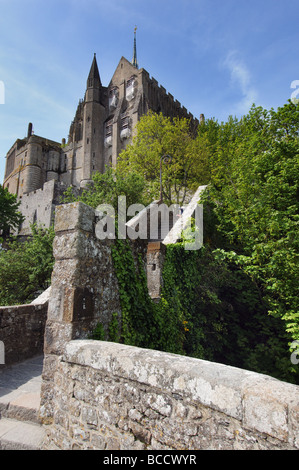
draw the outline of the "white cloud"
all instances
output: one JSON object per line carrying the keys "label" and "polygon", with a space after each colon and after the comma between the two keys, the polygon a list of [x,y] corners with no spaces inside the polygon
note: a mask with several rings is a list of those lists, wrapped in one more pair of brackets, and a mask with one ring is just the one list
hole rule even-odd
{"label": "white cloud", "polygon": [[231,51],[227,56],[224,62],[224,66],[230,71],[231,83],[235,90],[241,94],[241,98],[235,106],[235,111],[242,114],[248,112],[252,104],[256,102],[258,94],[257,91],[252,84],[252,80],[250,72],[248,68],[242,59],[241,59],[236,51]]}

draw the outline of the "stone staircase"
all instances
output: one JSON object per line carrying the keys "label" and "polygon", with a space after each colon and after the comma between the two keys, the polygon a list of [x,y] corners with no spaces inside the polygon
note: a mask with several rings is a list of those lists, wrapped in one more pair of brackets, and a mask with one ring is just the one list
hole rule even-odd
{"label": "stone staircase", "polygon": [[39,421],[38,413],[40,402],[41,372],[42,374],[43,357],[39,356],[16,365],[8,367],[0,371],[0,450],[39,450],[44,436],[44,431]]}

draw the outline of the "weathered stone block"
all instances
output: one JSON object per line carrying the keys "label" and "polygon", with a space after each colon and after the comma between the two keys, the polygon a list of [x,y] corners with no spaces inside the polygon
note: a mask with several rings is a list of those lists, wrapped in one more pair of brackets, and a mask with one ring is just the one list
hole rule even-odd
{"label": "weathered stone block", "polygon": [[56,233],[64,231],[79,229],[90,232],[93,232],[95,216],[95,212],[94,209],[80,202],[76,202],[62,205],[56,207],[55,214],[55,231]]}
{"label": "weathered stone block", "polygon": [[298,408],[299,400],[299,386],[297,389],[291,384],[283,383],[277,380],[271,379],[265,376],[261,376],[260,380],[254,384],[245,382],[244,387],[244,425],[249,428],[253,428],[286,442],[289,440],[289,416]]}
{"label": "weathered stone block", "polygon": [[[73,389],[77,399],[81,404],[80,420],[84,428],[92,430],[93,436],[89,445],[96,449],[97,435],[100,448],[137,449],[145,448],[150,449],[277,449],[298,449],[298,387],[278,381],[272,378],[236,368],[185,357],[118,344],[79,340],[67,343],[63,359],[65,366],[71,368],[71,373],[65,376],[81,382]],[[56,401],[63,411],[70,403],[58,392]],[[82,445],[78,438],[75,444]]]}

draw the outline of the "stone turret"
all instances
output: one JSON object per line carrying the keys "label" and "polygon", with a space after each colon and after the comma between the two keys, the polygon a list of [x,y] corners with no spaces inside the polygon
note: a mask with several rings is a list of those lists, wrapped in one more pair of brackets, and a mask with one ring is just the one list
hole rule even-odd
{"label": "stone turret", "polygon": [[26,193],[39,189],[42,185],[42,146],[39,138],[33,135],[31,135],[28,140],[27,145],[27,149],[26,166],[24,172],[24,188],[23,192]]}
{"label": "stone turret", "polygon": [[84,187],[91,182],[92,174],[94,171],[104,172],[103,147],[104,138],[103,133],[103,124],[106,112],[105,107],[103,103],[104,99],[104,91],[102,86],[96,58],[95,54],[88,78],[84,102],[83,121],[83,146],[84,150],[83,163],[83,177],[81,181],[81,187]]}

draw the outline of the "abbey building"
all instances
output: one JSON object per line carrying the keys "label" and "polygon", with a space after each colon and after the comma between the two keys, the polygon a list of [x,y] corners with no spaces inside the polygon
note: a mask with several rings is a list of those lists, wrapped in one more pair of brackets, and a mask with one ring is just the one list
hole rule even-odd
{"label": "abbey building", "polygon": [[18,233],[25,235],[30,233],[30,223],[37,222],[49,227],[53,219],[55,205],[59,204],[63,193],[69,185],[82,189],[91,182],[93,172],[104,172],[107,166],[115,166],[119,154],[131,140],[136,125],[141,116],[151,110],[172,117],[187,117],[195,127],[199,123],[179,102],[152,78],[146,70],[138,67],[135,47],[132,63],[122,57],[107,87],[102,85],[96,55],[94,55],[87,80],[84,98],[79,101],[76,113],[70,127],[68,138],[58,142],[34,134],[32,124],[29,124],[26,138],[18,139],[7,153],[4,186],[21,201],[20,209],[26,219]]}

